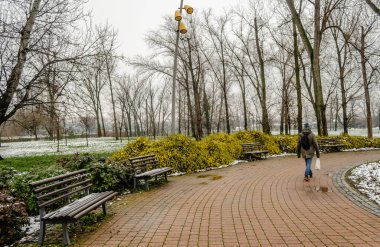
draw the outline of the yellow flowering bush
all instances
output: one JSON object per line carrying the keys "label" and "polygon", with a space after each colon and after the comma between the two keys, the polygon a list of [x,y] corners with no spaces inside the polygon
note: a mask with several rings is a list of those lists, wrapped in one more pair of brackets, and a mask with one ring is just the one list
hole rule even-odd
{"label": "yellow flowering bush", "polygon": [[156,154],[159,164],[163,167],[168,166],[172,167],[174,171],[185,172],[195,171],[196,170],[205,168],[208,166],[206,157],[206,153],[203,149],[199,148],[197,141],[189,137],[179,134],[177,135],[172,135],[168,137],[155,142],[144,151],[144,154]]}
{"label": "yellow flowering bush", "polygon": [[119,151],[113,154],[110,158],[111,160],[116,161],[123,161],[127,160],[132,157],[143,155],[145,150],[154,143],[149,138],[143,137],[138,137],[136,140],[131,142],[126,145]]}
{"label": "yellow flowering bush", "polygon": [[282,145],[284,152],[291,153],[296,153],[298,138],[300,137],[297,135],[276,135],[278,136],[273,136],[274,139],[279,146]]}
{"label": "yellow flowering bush", "polygon": [[268,153],[275,154],[280,154],[281,152],[279,145],[273,137],[269,135],[262,132],[256,131],[239,131],[238,133],[232,134],[243,143],[246,143],[259,142],[264,146],[262,147],[270,152]]}
{"label": "yellow flowering bush", "polygon": [[351,136],[343,134],[342,134],[334,138],[338,138],[342,144],[345,144],[345,149],[362,148],[369,147],[376,148],[380,148],[380,138],[374,138],[370,139],[366,137],[358,136]]}
{"label": "yellow flowering bush", "polygon": [[[155,154],[161,166],[172,166],[174,171],[183,172],[190,172],[209,167],[217,167],[223,165],[227,165],[241,156],[242,150],[241,143],[259,142],[263,144],[263,148],[269,151],[270,154],[277,154],[281,153],[281,145],[287,153],[296,153],[298,135],[283,135],[271,136],[258,131],[241,131],[231,135],[223,133],[215,134],[206,137],[199,142],[194,139],[180,134],[171,136],[155,141],[150,140],[145,137],[141,137],[123,147],[121,150],[113,154],[110,159],[116,161],[128,161],[129,158],[149,154]],[[330,138],[339,138],[340,142],[345,145],[345,149],[371,147],[380,148],[380,138],[369,139],[365,137],[361,137],[344,135]]]}
{"label": "yellow flowering bush", "polygon": [[199,145],[201,149],[206,151],[207,156],[207,160],[208,166],[212,167],[216,167],[229,164],[233,161],[241,156],[242,150],[242,145],[241,147],[242,142],[235,137],[224,133],[220,133],[218,134],[214,134],[207,137],[200,141]]}

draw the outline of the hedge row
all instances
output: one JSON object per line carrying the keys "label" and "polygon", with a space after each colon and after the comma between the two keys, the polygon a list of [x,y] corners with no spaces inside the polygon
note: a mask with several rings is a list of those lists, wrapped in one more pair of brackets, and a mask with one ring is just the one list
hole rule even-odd
{"label": "hedge row", "polygon": [[[149,154],[156,154],[159,161],[162,166],[172,166],[174,171],[183,172],[191,172],[209,167],[216,167],[228,164],[235,160],[240,158],[242,154],[241,143],[258,142],[262,143],[265,150],[269,150],[270,154],[279,154],[283,152],[292,153],[296,153],[298,135],[282,135],[272,136],[256,131],[242,131],[230,135],[222,133],[208,136],[200,141],[196,141],[192,138],[181,135],[175,135],[156,141],[149,140],[148,138],[137,138],[136,141],[129,143],[119,151],[113,154],[110,159],[116,162],[125,162],[131,157]],[[380,148],[380,138],[369,139],[365,137],[358,137],[354,136],[340,135],[332,138],[338,138],[342,144],[345,144],[346,149],[362,148],[366,147],[373,148]]]}

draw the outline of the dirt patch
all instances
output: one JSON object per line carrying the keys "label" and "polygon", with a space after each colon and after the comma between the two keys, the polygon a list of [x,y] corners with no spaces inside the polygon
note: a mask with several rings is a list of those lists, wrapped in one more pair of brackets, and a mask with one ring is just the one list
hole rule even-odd
{"label": "dirt patch", "polygon": [[213,175],[211,179],[212,180],[218,180],[224,177],[217,175]]}
{"label": "dirt patch", "polygon": [[206,174],[204,175],[200,175],[196,177],[199,178],[210,178],[210,180],[218,180],[222,178],[223,178],[223,176],[211,174]]}

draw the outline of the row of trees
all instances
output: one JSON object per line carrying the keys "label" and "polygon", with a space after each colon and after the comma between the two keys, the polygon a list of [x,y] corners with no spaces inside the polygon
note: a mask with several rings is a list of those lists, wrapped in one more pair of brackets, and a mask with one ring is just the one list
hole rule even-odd
{"label": "row of trees", "polygon": [[[344,133],[348,133],[348,129],[354,118],[364,115],[367,120],[368,137],[372,137],[372,117],[380,112],[380,88],[378,83],[380,75],[380,55],[378,2],[346,0],[278,1],[272,2],[252,1],[246,6],[239,6],[227,10],[221,15],[215,15],[211,10],[198,12],[188,21],[189,33],[181,37],[179,47],[178,86],[178,130],[199,139],[213,132],[225,131],[229,133],[236,129],[260,129],[270,134],[275,123],[279,124],[281,133],[289,134],[294,126],[301,132],[302,122],[309,121],[315,122],[319,135],[328,135],[328,126],[342,124]],[[164,135],[169,128],[172,67],[175,47],[176,23],[168,16],[156,31],[148,32],[146,41],[152,51],[151,55],[126,58],[118,54],[117,32],[108,24],[93,27],[89,14],[84,11],[86,1],[62,0],[49,0],[17,1],[2,0],[0,17],[0,57],[1,61],[0,82],[0,131],[6,122],[16,122],[37,136],[37,129],[43,127],[51,138],[58,136],[74,121],[81,122],[86,132],[90,132],[94,122],[97,136],[107,136],[106,130],[117,138],[122,135]],[[130,67],[137,73],[123,72]]]}

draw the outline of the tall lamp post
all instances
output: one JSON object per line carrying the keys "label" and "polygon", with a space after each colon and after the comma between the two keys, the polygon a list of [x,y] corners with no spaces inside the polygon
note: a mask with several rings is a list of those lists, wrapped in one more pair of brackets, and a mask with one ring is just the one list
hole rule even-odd
{"label": "tall lamp post", "polygon": [[182,10],[185,9],[188,14],[192,14],[193,12],[193,8],[188,5],[183,6],[183,0],[181,0],[179,10],[175,10],[175,19],[178,23],[178,29],[175,31],[177,32],[176,39],[175,52],[174,57],[173,76],[172,97],[172,117],[171,130],[171,134],[175,134],[176,124],[175,113],[175,109],[176,95],[175,97],[176,89],[177,66],[177,61],[179,41],[179,37],[180,33],[183,34],[187,33],[187,30],[185,25],[182,21],[181,23],[182,17]]}

